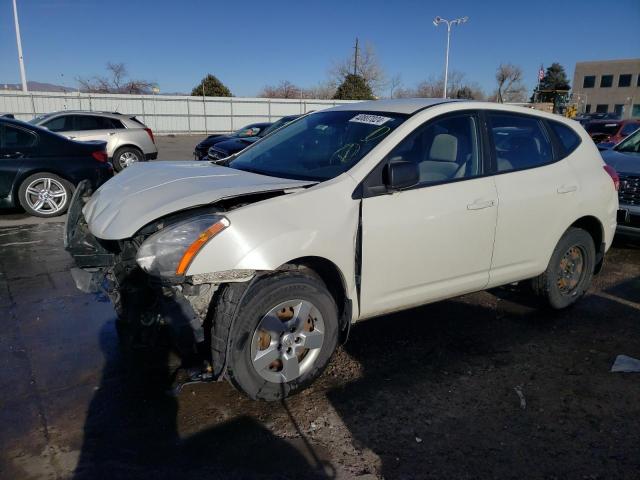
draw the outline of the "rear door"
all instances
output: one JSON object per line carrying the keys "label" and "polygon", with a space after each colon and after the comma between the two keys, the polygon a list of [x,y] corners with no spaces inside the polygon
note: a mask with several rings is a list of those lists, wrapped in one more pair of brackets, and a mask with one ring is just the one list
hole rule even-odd
{"label": "rear door", "polygon": [[73,136],[69,137],[80,141],[93,140],[101,140],[107,142],[116,134],[116,128],[110,118],[94,115],[73,115],[73,121],[74,129]]}
{"label": "rear door", "polygon": [[575,220],[572,216],[577,208],[579,182],[567,161],[555,161],[559,155],[545,124],[538,116],[501,111],[486,111],[487,128],[498,195],[498,218],[489,287],[534,277],[544,271],[557,242],[569,225]]}
{"label": "rear door", "polygon": [[9,124],[0,124],[0,198],[6,198],[10,196],[13,189],[14,182],[18,173],[24,162],[30,158],[34,153],[37,147],[38,137],[31,131],[20,127]]}

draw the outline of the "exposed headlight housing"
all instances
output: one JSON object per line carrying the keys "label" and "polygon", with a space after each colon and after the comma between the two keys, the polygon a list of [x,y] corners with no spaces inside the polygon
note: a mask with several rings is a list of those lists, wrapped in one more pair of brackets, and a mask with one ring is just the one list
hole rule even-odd
{"label": "exposed headlight housing", "polygon": [[139,266],[150,275],[161,277],[172,277],[184,275],[195,256],[206,243],[230,225],[229,220],[223,216],[212,214],[204,214],[169,226],[152,235],[143,242],[136,255],[136,260]]}

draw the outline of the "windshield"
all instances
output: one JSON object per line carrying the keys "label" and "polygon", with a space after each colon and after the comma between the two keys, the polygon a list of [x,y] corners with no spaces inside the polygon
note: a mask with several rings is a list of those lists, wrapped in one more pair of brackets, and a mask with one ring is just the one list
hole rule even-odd
{"label": "windshield", "polygon": [[258,136],[263,137],[269,134],[274,131],[298,118],[299,117],[283,117],[269,126],[269,127],[260,132]]}
{"label": "windshield", "polygon": [[615,134],[618,130],[620,125],[617,123],[597,122],[599,123],[593,123],[587,124],[586,128],[587,132],[592,133],[596,133]]}
{"label": "windshield", "polygon": [[28,123],[33,124],[35,124],[34,125],[39,123],[43,120],[51,116],[50,114],[47,114],[43,115],[39,115],[35,117],[28,121]]}
{"label": "windshield", "polygon": [[635,133],[629,136],[624,140],[617,145],[614,149],[619,152],[636,153],[640,153],[640,130],[637,130]]}
{"label": "windshield", "polygon": [[271,176],[293,179],[323,181],[333,178],[350,169],[383,139],[406,119],[406,115],[387,113],[363,113],[355,111],[330,111],[315,113],[304,117],[275,132],[241,153],[229,163],[229,167]]}

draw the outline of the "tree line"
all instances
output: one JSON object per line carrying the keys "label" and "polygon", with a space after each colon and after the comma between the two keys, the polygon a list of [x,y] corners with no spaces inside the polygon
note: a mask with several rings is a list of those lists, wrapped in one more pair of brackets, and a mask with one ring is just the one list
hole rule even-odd
{"label": "tree line", "polygon": [[[303,88],[288,80],[283,80],[274,85],[265,85],[257,95],[264,98],[363,100],[379,98],[438,98],[443,96],[444,82],[443,75],[432,75],[412,86],[405,86],[400,75],[387,76],[372,44],[368,43],[360,50],[356,42],[355,53],[332,64],[328,71],[328,78],[314,86]],[[494,101],[501,103],[527,101],[527,90],[523,83],[524,72],[520,66],[507,62],[497,66],[495,76],[496,86],[490,94],[485,93],[478,83],[467,79],[463,72],[452,70],[448,74],[447,96],[451,98]],[[109,63],[106,68],[108,74],[85,78],[78,78],[81,90],[93,93],[125,93],[140,94],[151,93],[155,86],[153,82],[130,78],[124,63]],[[558,63],[554,63],[546,69],[543,77],[531,96],[530,101],[553,102],[558,94],[571,88],[563,66]],[[232,97],[232,92],[216,75],[208,74],[190,91],[192,96]]]}

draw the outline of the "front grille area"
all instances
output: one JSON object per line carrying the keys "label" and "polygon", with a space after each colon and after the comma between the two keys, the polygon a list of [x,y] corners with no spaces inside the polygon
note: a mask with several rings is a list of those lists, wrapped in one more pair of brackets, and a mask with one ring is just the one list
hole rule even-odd
{"label": "front grille area", "polygon": [[620,181],[619,198],[619,203],[627,205],[640,205],[640,175],[635,175],[619,174]]}

